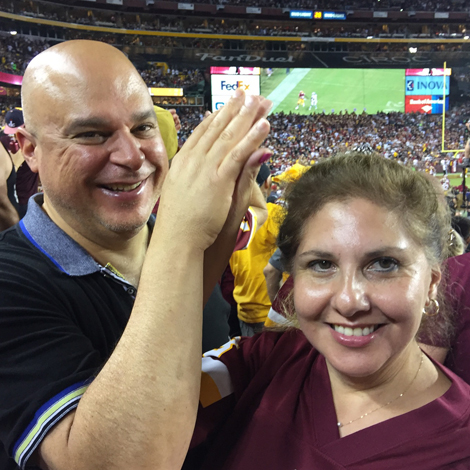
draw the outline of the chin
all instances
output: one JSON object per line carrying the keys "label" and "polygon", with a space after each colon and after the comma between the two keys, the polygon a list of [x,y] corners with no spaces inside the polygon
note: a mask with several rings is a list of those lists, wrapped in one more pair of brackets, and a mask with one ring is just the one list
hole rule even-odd
{"label": "chin", "polygon": [[124,222],[122,221],[102,221],[102,225],[108,230],[117,234],[127,234],[134,235],[141,231],[146,224],[149,219],[141,219],[137,220]]}
{"label": "chin", "polygon": [[371,351],[365,351],[361,352],[357,351],[346,351],[342,354],[338,353],[332,354],[323,354],[330,366],[343,375],[353,378],[361,378],[370,376],[378,372],[384,365],[386,361],[381,358],[377,357],[377,354]]}

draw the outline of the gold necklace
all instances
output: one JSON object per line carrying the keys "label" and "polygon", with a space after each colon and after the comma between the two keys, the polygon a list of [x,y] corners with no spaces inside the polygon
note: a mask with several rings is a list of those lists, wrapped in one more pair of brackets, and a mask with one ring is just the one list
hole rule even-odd
{"label": "gold necklace", "polygon": [[397,400],[405,395],[411,387],[415,381],[421,369],[423,363],[424,355],[420,349],[421,355],[421,359],[419,367],[413,379],[405,390],[400,394],[385,404],[378,407],[346,423],[337,422],[337,426],[340,428],[347,426],[354,422],[364,418],[373,413],[379,410],[388,406]]}

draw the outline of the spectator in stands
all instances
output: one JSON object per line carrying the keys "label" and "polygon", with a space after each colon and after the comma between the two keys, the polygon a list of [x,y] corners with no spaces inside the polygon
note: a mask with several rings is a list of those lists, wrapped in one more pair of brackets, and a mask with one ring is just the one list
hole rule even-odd
{"label": "spectator in stands", "polygon": [[[230,259],[230,267],[234,277],[234,284],[233,297],[237,304],[238,317],[242,335],[251,336],[262,330],[271,305],[263,273],[263,269],[275,250],[275,244],[282,212],[282,208],[275,204],[267,203],[268,214],[267,220],[254,235],[252,240],[246,249],[234,252]],[[270,190],[272,181],[269,167],[265,164],[261,168],[256,180],[260,187],[264,205]]]}
{"label": "spectator in stands", "polygon": [[[201,321],[203,303],[226,265],[265,149],[257,149],[270,129],[264,117],[271,102],[239,92],[217,115],[209,116],[193,134],[168,171],[168,161],[149,94],[139,74],[119,50],[99,42],[71,41],[55,46],[34,59],[25,74],[22,91],[25,126],[17,135],[25,158],[42,179],[44,194],[33,199],[22,222],[0,236],[0,443],[0,468],[8,470],[27,466],[58,469],[81,468],[147,468],[180,469],[194,423],[200,379]],[[161,202],[151,238],[150,212],[161,191]]]}
{"label": "spectator in stands", "polygon": [[25,161],[22,153],[17,142],[16,135],[19,129],[24,127],[23,112],[19,109],[14,109],[6,114],[5,121],[4,133],[10,136],[11,142],[10,146],[12,157],[16,170],[16,190],[18,201],[18,210],[20,218],[26,213],[28,201],[30,197],[38,192],[39,181],[38,174],[31,171],[30,167]]}
{"label": "spectator in stands", "polygon": [[0,231],[5,230],[17,223],[19,221],[18,204],[18,198],[16,192],[16,173],[13,161],[9,152],[2,139],[2,145],[0,145]]}
{"label": "spectator in stands", "polygon": [[470,242],[470,219],[467,217],[458,216],[454,216],[452,219],[452,226],[455,231],[462,237],[464,244],[464,251],[468,251],[468,247]]}
{"label": "spectator in stands", "polygon": [[417,345],[416,336],[424,317],[429,319],[426,328],[436,332],[438,316],[448,326],[437,299],[442,262],[446,256],[450,221],[445,201],[428,178],[403,166],[375,155],[351,154],[314,165],[297,183],[287,197],[288,212],[279,233],[279,246],[295,280],[293,297],[300,329],[262,333],[252,338],[237,338],[218,350],[204,355],[203,369],[213,380],[203,381],[194,445],[216,430],[200,468],[211,470],[310,468],[380,468],[435,469],[465,467],[470,464],[470,450],[467,444],[470,438],[470,386],[446,368],[431,361]]}

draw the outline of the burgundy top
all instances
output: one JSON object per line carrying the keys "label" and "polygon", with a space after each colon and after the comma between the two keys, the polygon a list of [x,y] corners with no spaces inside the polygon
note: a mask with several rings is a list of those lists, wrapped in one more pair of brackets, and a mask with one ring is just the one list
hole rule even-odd
{"label": "burgundy top", "polygon": [[445,365],[470,384],[470,252],[447,260],[448,274],[446,296],[455,315],[456,329],[456,334],[452,341],[450,350],[446,358]]}
{"label": "burgundy top", "polygon": [[[204,360],[222,361],[232,381],[233,394],[200,409],[193,445],[208,433],[210,419],[215,436],[201,467],[205,470],[340,470],[385,470],[408,469],[419,470],[470,469],[470,386],[447,369],[442,368],[453,384],[443,396],[418,409],[359,431],[348,436],[340,438],[327,368],[325,360],[310,344],[300,330],[290,330],[284,333],[266,332],[251,338],[242,338],[230,347],[222,347]],[[229,415],[219,427],[215,426],[214,417],[223,415],[220,406],[223,401],[230,407]],[[226,390],[219,365],[216,380]]]}

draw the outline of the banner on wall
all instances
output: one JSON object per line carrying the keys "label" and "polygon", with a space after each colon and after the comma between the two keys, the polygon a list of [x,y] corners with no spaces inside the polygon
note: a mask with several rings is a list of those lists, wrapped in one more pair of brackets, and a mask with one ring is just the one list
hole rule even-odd
{"label": "banner on wall", "polygon": [[[470,62],[470,51],[419,53],[379,52],[343,52],[321,51],[249,51],[252,52],[219,49],[215,51],[211,49],[151,47],[139,46],[124,46],[123,51],[130,55],[137,55],[151,62],[166,62],[182,67],[204,68],[213,66],[217,67],[306,68],[384,68],[415,69],[432,68],[447,61],[448,67],[466,67]],[[421,94],[438,94],[433,91]]]}
{"label": "banner on wall", "polygon": [[[411,95],[405,96],[405,113],[439,114],[443,113],[443,105],[444,101],[442,96],[430,95]],[[450,97],[446,96],[445,103],[446,111],[448,110],[449,102],[449,98]]]}
{"label": "banner on wall", "polygon": [[407,95],[431,95],[430,94],[442,96],[445,91],[445,96],[449,94],[450,81],[449,76],[442,77],[436,76],[405,76],[405,94]]}
{"label": "banner on wall", "polygon": [[238,88],[242,88],[247,94],[260,95],[260,75],[241,75],[211,74],[211,88],[212,112],[216,111],[226,104],[231,97]]}
{"label": "banner on wall", "polygon": [[0,82],[15,85],[20,85],[22,84],[23,76],[10,74],[2,72],[0,72]]}

